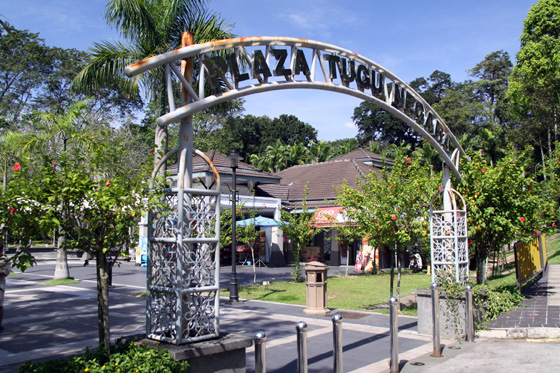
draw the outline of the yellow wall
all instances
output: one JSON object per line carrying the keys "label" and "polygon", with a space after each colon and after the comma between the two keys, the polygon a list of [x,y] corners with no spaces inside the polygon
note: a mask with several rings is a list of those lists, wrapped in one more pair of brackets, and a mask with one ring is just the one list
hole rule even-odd
{"label": "yellow wall", "polygon": [[543,265],[546,265],[546,254],[545,235],[540,235],[533,238],[531,242],[527,243],[521,243],[517,244],[517,257],[519,272],[519,282],[523,283],[523,282],[542,269],[541,262],[541,256],[539,248],[539,241],[541,241],[544,261]]}

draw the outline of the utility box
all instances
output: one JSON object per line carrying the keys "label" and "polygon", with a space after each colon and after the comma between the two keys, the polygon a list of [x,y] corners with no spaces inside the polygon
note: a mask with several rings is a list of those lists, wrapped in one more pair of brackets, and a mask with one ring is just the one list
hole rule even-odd
{"label": "utility box", "polygon": [[306,300],[307,308],[303,311],[308,314],[325,314],[330,311],[327,307],[327,272],[329,267],[321,262],[313,261],[305,265],[304,270],[305,270],[306,288]]}

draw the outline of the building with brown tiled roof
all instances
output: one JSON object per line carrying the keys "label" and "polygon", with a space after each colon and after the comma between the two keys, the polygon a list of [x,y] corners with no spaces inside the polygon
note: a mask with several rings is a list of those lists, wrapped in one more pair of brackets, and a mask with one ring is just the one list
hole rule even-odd
{"label": "building with brown tiled roof", "polygon": [[297,209],[302,207],[303,201],[307,200],[307,207],[311,209],[336,205],[336,194],[335,187],[345,182],[352,187],[357,187],[357,181],[371,172],[379,173],[380,169],[385,165],[390,168],[393,162],[378,155],[363,149],[358,149],[354,151],[325,162],[294,166],[274,174],[281,179],[280,184],[262,184],[257,188],[259,195],[280,198],[285,208],[290,209]]}
{"label": "building with brown tiled roof", "polygon": [[374,171],[379,178],[381,168],[385,167],[392,168],[393,162],[378,155],[363,149],[358,149],[352,152],[337,157],[325,162],[294,166],[274,174],[281,179],[279,184],[262,184],[257,187],[258,195],[281,199],[283,208],[291,210],[295,213],[302,208],[305,200],[308,209],[316,212],[316,216],[325,215],[334,217],[332,224],[326,223],[320,225],[330,229],[315,236],[312,246],[319,247],[320,257],[324,259],[328,257],[330,265],[346,264],[350,260],[349,264],[354,264],[354,258],[362,243],[358,239],[352,247],[346,247],[344,243],[340,243],[336,240],[337,230],[337,224],[341,224],[340,216],[334,216],[341,213],[341,209],[336,206],[336,187],[346,182],[350,187],[357,187],[358,181]]}

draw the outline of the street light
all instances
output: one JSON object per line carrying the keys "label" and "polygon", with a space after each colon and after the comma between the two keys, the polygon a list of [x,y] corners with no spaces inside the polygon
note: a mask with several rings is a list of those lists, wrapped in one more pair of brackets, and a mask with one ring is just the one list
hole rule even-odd
{"label": "street light", "polygon": [[236,269],[236,249],[237,245],[236,232],[236,201],[237,197],[236,182],[236,170],[238,166],[238,162],[243,159],[235,150],[232,150],[229,156],[226,158],[230,160],[230,166],[232,170],[232,186],[231,190],[232,194],[232,250],[231,248],[232,256],[232,274],[230,282],[230,293],[229,304],[239,303],[238,290],[238,283]]}

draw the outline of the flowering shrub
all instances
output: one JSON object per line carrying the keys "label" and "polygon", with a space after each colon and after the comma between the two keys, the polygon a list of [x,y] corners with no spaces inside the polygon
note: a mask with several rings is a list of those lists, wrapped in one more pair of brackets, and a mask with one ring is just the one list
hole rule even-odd
{"label": "flowering shrub", "polygon": [[84,372],[93,373],[118,372],[122,373],[137,372],[173,373],[186,372],[188,365],[187,361],[181,362],[172,359],[168,351],[164,349],[160,350],[153,348],[141,343],[130,343],[125,345],[111,346],[111,354],[108,360],[107,355],[102,349],[95,352],[91,352],[87,349],[84,354],[78,355],[65,359],[50,360],[38,363],[33,363],[29,362],[19,367],[19,373],[35,373]]}

